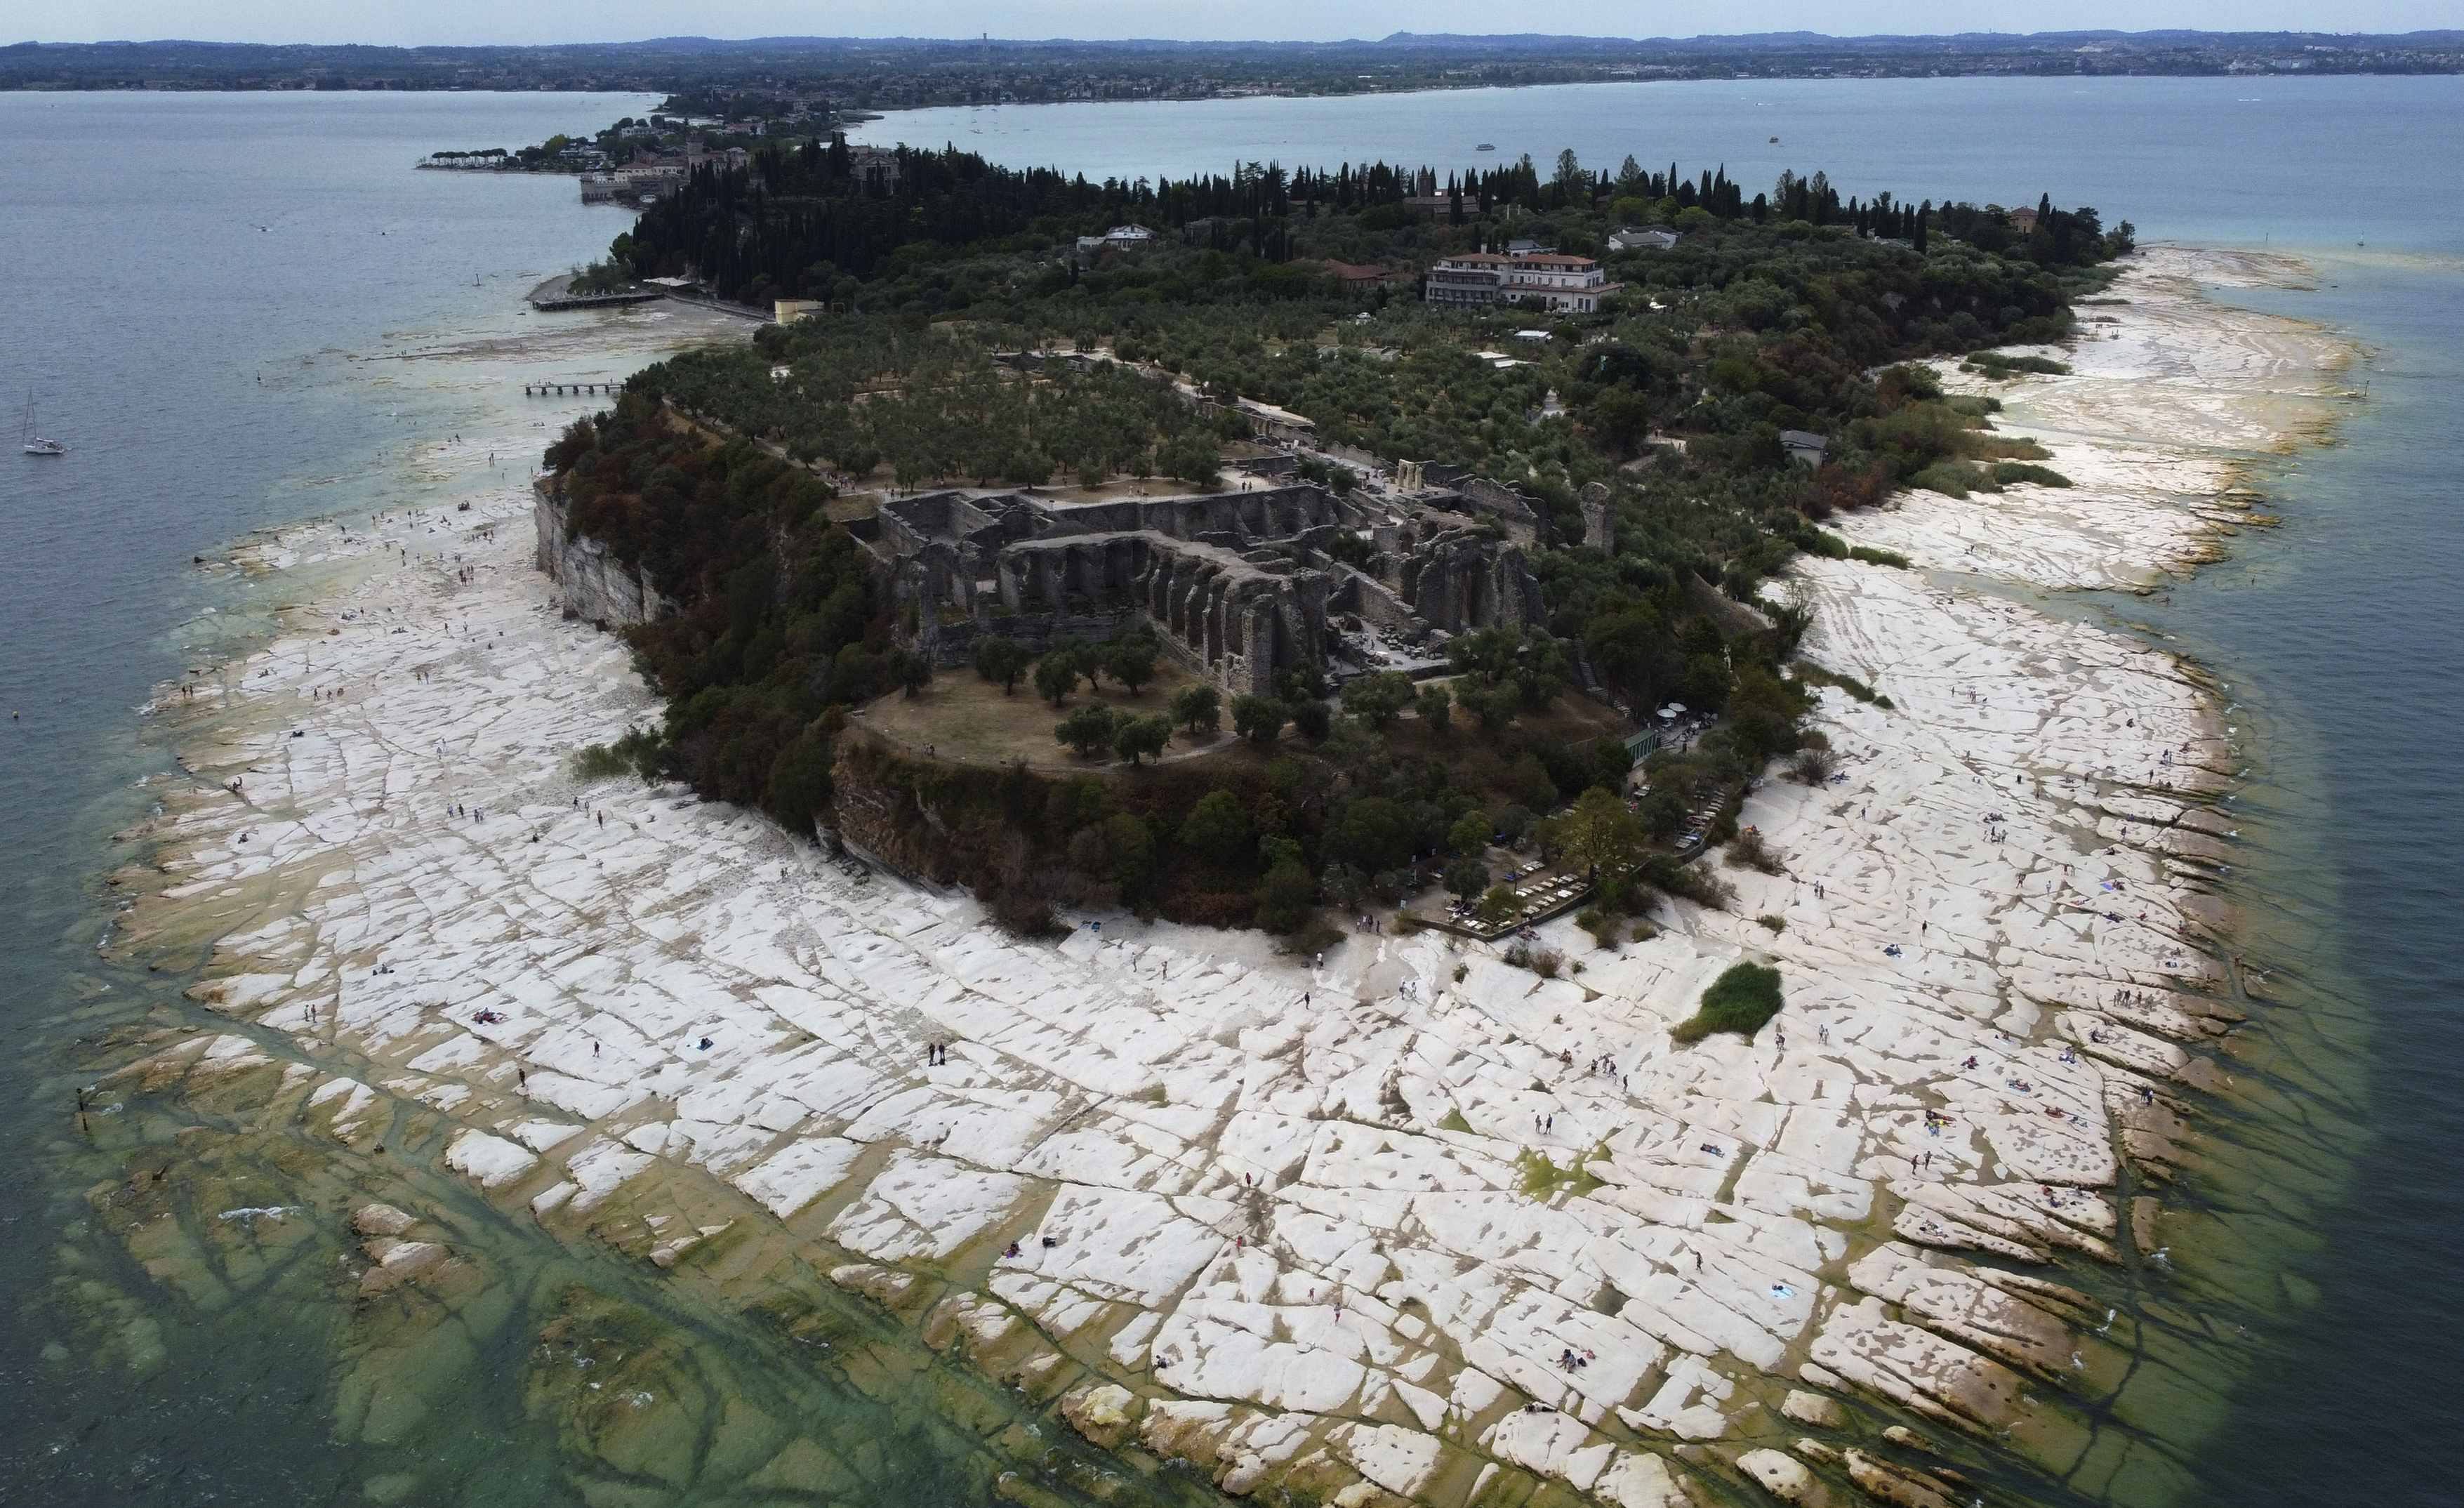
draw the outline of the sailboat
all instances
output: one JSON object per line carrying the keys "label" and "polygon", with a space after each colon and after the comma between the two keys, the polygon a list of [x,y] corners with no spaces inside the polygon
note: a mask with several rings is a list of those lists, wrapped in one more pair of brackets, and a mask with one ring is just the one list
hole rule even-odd
{"label": "sailboat", "polygon": [[66,455],[66,448],[58,442],[40,436],[35,431],[33,398],[30,390],[23,433],[22,449],[26,455],[56,456]]}

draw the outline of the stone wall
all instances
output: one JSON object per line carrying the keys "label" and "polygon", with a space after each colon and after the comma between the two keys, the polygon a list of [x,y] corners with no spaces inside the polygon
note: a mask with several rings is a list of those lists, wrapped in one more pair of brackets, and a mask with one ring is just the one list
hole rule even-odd
{"label": "stone wall", "polygon": [[1490,626],[1515,626],[1545,622],[1546,612],[1539,586],[1521,548],[1489,540],[1472,531],[1457,529],[1441,533],[1402,558],[1396,568],[1395,592],[1429,627],[1457,634]]}
{"label": "stone wall", "polygon": [[1298,567],[1287,553],[1304,554],[1359,520],[1359,510],[1312,484],[1242,488],[1203,495],[1066,504],[1029,494],[936,493],[891,500],[881,511],[890,608],[913,646],[944,666],[967,662],[979,636],[997,632],[1040,650],[1062,633],[1099,638],[1138,622],[1154,625],[1169,656],[1233,695],[1265,692],[1276,669],[1298,661],[1324,662],[1328,650],[1326,608],[1331,580],[1324,570]]}
{"label": "stone wall", "polygon": [[1040,648],[1060,632],[1100,637],[1134,622],[1152,623],[1171,656],[1232,695],[1267,693],[1275,669],[1300,661],[1324,662],[1327,647],[1326,612],[1330,580],[1324,571],[1295,568],[1287,561],[1145,529],[1095,534],[1061,533],[1007,545],[990,560],[991,580],[979,579],[960,548],[936,541],[897,564],[895,597],[914,611],[913,639],[918,650],[944,664],[964,663],[978,635],[996,632]]}

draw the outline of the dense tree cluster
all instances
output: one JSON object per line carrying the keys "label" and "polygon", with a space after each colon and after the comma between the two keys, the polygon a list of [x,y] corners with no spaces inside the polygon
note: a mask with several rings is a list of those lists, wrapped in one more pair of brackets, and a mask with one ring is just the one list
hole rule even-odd
{"label": "dense tree cluster", "polygon": [[570,531],[604,542],[617,557],[643,568],[680,610],[627,631],[641,666],[670,704],[661,730],[643,730],[627,751],[645,766],[677,773],[708,796],[766,809],[791,831],[807,832],[827,802],[832,709],[859,702],[900,682],[889,623],[875,612],[869,559],[859,543],[821,512],[831,491],[813,476],[740,442],[721,445],[670,424],[652,399],[628,393],[613,411],[577,424],[549,448],[546,459],[567,505]]}
{"label": "dense tree cluster", "polygon": [[1213,481],[1221,441],[1246,429],[1236,420],[1203,418],[1161,383],[1108,362],[1082,372],[1057,357],[1024,369],[998,365],[982,340],[903,326],[883,317],[859,317],[764,331],[757,349],[691,352],[653,366],[633,380],[631,388],[746,434],[780,443],[794,457],[862,477],[886,463],[901,487],[936,482],[1042,484],[1062,474],[1096,482],[1113,475],[1171,477],[1195,485]]}
{"label": "dense tree cluster", "polygon": [[[1287,670],[1270,695],[1228,699],[1194,687],[1152,710],[1111,704],[1155,673],[1152,638],[1032,651],[995,635],[980,647],[981,675],[1051,702],[1057,740],[1086,758],[1138,765],[1225,726],[1258,750],[1258,771],[1221,788],[1183,780],[1170,762],[1106,796],[1034,807],[1051,869],[1002,859],[989,837],[960,868],[1030,915],[1047,900],[1106,897],[1187,919],[1295,924],[1314,894],[1338,902],[1441,881],[1468,898],[1490,893],[1480,833],[1528,834],[1560,855],[1613,850],[1599,917],[1653,888],[1716,897],[1716,881],[1651,855],[1775,758],[1824,767],[1800,729],[1815,674],[1792,663],[1804,617],[1766,602],[1767,629],[1706,595],[1747,600],[1798,550],[1903,564],[1825,531],[1822,521],[1912,484],[1956,496],[2022,483],[2065,485],[2033,447],[1993,431],[1991,398],[1947,396],[1918,357],[1960,354],[1990,378],[2062,369],[2050,359],[1990,350],[2067,338],[2073,299],[2101,286],[2130,235],[2089,211],[1842,197],[1820,172],[1750,195],[1723,173],[1520,162],[1445,175],[1382,164],[1124,185],[1002,169],[957,152],[902,154],[897,181],[857,175],[841,145],[769,146],[740,172],[705,172],[615,249],[638,272],[691,271],[738,293],[806,291],[834,308],[734,348],[681,355],[636,377],[617,413],[567,436],[551,455],[583,531],[649,568],[688,610],[637,635],[671,716],[640,749],[715,794],[761,802],[792,823],[825,790],[834,707],[928,677],[871,610],[855,543],[819,517],[825,470],[892,481],[1030,484],[1160,476],[1203,487],[1241,423],[1192,397],[1265,399],[1310,417],[1321,438],[1390,460],[1442,461],[1520,490],[1539,518],[1546,623],[1457,639],[1447,683],[1370,676],[1332,706],[1313,670]],[[1386,288],[1353,294],[1295,255],[1413,262],[1516,239],[1602,255],[1621,290],[1596,316],[1539,319],[1525,310],[1438,311]],[[1552,699],[1580,679],[1639,709],[1675,700],[1723,721],[1683,756],[1656,755],[1647,800],[1537,821],[1563,802],[1617,786],[1623,746],[1543,732]],[[1132,217],[1158,222],[1153,242],[1080,249],[1072,235]],[[1676,243],[1606,250],[1609,232],[1644,223],[1674,231]],[[1586,543],[1585,492],[1608,499],[1607,547]],[[1782,432],[1809,432],[1824,446],[1818,464],[1793,455]],[[1310,456],[1307,474],[1342,491],[1353,475]],[[1328,560],[1365,561],[1369,540],[1339,536]]]}

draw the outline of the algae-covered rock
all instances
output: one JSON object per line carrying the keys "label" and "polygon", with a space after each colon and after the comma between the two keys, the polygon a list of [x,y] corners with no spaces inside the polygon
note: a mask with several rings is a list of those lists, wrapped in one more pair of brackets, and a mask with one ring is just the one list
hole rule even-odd
{"label": "algae-covered rock", "polygon": [[845,1289],[861,1294],[885,1306],[894,1306],[910,1293],[917,1280],[910,1274],[870,1264],[850,1264],[831,1269],[828,1275],[832,1282]]}
{"label": "algae-covered rock", "polygon": [[1791,1390],[1784,1400],[1780,1410],[1785,1417],[1799,1423],[1820,1428],[1837,1429],[1843,1423],[1844,1413],[1837,1401],[1825,1396],[1801,1390]]}
{"label": "algae-covered rock", "polygon": [[1893,1508],[1956,1508],[1951,1499],[1920,1479],[1861,1452],[1853,1450],[1845,1452],[1845,1461],[1852,1482],[1867,1496]]}
{"label": "algae-covered rock", "polygon": [[1661,1456],[1646,1452],[1620,1452],[1594,1485],[1595,1496],[1620,1508],[1691,1508],[1692,1500]]}
{"label": "algae-covered rock", "polygon": [[372,1203],[359,1209],[353,1215],[353,1230],[363,1237],[399,1237],[417,1223],[415,1217],[388,1204]]}
{"label": "algae-covered rock", "polygon": [[1135,1427],[1134,1409],[1137,1400],[1128,1389],[1112,1383],[1077,1390],[1064,1399],[1061,1407],[1064,1419],[1080,1433],[1103,1449],[1116,1449],[1129,1437]]}
{"label": "algae-covered rock", "polygon": [[1801,1462],[1780,1452],[1767,1449],[1756,1449],[1744,1453],[1737,1462],[1739,1468],[1773,1497],[1784,1502],[1810,1508],[1828,1501],[1828,1494]]}

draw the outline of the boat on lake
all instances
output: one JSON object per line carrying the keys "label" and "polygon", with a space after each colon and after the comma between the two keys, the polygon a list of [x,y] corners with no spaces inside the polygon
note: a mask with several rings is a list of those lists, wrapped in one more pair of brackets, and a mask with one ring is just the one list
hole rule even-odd
{"label": "boat on lake", "polygon": [[22,434],[22,450],[26,455],[57,456],[66,455],[66,448],[58,442],[44,437],[36,432],[33,397],[30,390]]}

